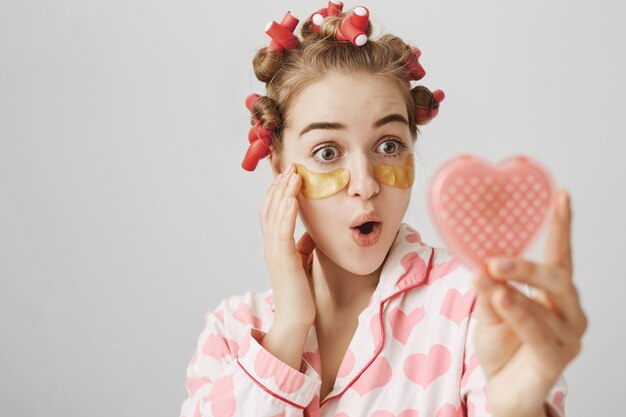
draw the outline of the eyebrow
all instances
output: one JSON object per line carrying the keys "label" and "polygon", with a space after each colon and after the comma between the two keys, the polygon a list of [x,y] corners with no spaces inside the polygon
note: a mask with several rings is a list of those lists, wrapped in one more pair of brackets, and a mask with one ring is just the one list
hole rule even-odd
{"label": "eyebrow", "polygon": [[[300,133],[299,137],[301,137],[306,133],[316,129],[331,130],[342,130],[346,128],[346,126],[340,123],[336,122],[313,122],[305,127]],[[385,116],[373,123],[372,128],[378,128],[386,124],[393,122],[400,122],[408,126],[409,122],[405,117],[399,114],[390,114]]]}

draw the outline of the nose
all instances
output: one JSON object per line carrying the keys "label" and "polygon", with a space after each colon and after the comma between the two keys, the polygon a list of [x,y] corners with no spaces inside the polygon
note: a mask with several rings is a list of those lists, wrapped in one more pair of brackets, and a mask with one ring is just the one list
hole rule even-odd
{"label": "nose", "polygon": [[374,176],[373,164],[367,156],[361,156],[356,159],[350,168],[350,178],[348,186],[348,195],[353,196],[357,195],[366,200],[370,199],[380,191],[380,187],[378,182]]}

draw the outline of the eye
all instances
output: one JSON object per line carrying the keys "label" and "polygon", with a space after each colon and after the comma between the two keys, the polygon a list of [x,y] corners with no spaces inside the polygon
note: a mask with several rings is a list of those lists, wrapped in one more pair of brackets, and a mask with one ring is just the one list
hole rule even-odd
{"label": "eye", "polygon": [[334,146],[330,145],[326,145],[313,152],[313,157],[316,161],[318,163],[322,165],[327,165],[333,162],[333,161],[339,154],[338,149]]}
{"label": "eye", "polygon": [[377,150],[381,150],[384,156],[389,158],[394,158],[400,156],[404,150],[408,148],[404,143],[398,140],[394,139],[388,139],[383,142],[378,146]]}

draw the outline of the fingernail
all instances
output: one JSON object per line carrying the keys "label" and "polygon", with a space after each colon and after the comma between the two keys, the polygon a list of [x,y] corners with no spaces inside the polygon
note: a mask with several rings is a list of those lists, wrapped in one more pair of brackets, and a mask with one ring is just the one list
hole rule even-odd
{"label": "fingernail", "polygon": [[289,182],[288,184],[291,185],[295,182],[296,176],[295,172],[294,174],[293,172],[290,177]]}
{"label": "fingernail", "polygon": [[489,260],[489,265],[491,269],[501,273],[504,273],[509,272],[513,270],[515,266],[514,262],[508,259],[501,259],[495,258],[497,259],[493,259]]}
{"label": "fingernail", "polygon": [[279,173],[275,179],[274,184],[277,184],[280,180],[282,177],[282,173],[280,173],[280,175]]}

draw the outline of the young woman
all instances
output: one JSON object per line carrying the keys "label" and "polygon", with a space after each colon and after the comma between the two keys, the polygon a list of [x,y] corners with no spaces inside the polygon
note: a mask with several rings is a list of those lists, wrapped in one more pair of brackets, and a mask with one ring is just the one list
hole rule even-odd
{"label": "young woman", "polygon": [[[260,216],[265,244],[264,253],[272,288],[262,293],[249,292],[227,298],[206,315],[206,322],[187,370],[188,397],[182,405],[181,416],[239,416],[410,417],[483,416],[512,417],[563,416],[567,388],[561,371],[578,354],[586,323],[572,279],[569,225],[571,216],[566,192],[561,191],[550,227],[544,265],[519,258],[494,259],[483,272],[474,273],[461,265],[445,248],[434,248],[423,242],[418,232],[402,221],[409,204],[414,176],[413,157],[419,126],[436,116],[443,92],[409,84],[423,77],[418,49],[389,34],[370,40],[369,12],[363,6],[344,13],[340,2],[332,1],[302,24],[301,39],[292,34],[298,22],[289,12],[280,24],[273,22],[266,28],[273,40],[254,57],[254,71],[267,88],[266,96],[250,95],[247,104],[252,113],[251,144],[242,166],[253,171],[261,158],[267,156],[277,179],[269,188]],[[524,282],[536,288],[534,297],[526,297],[511,283]],[[296,243],[293,235],[298,214],[307,231]]]}

